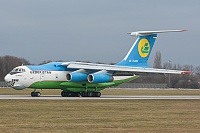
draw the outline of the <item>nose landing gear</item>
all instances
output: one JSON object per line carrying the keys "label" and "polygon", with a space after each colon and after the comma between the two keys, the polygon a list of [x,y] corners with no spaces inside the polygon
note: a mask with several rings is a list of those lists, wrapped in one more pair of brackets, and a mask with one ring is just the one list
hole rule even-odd
{"label": "nose landing gear", "polygon": [[36,92],[36,91],[35,89],[32,93],[31,91],[31,96],[34,97],[40,97],[41,95],[41,93],[40,92]]}

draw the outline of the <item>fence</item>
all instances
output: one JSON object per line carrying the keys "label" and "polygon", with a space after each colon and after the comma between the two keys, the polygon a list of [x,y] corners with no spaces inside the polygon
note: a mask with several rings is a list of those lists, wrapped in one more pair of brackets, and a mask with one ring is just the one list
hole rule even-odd
{"label": "fence", "polygon": [[0,82],[0,88],[9,88],[11,86],[7,84],[9,83],[4,82]]}
{"label": "fence", "polygon": [[150,84],[145,83],[147,84],[139,83],[126,83],[122,84],[111,88],[156,88],[163,89],[168,88],[167,85],[168,84],[152,84],[148,83]]}

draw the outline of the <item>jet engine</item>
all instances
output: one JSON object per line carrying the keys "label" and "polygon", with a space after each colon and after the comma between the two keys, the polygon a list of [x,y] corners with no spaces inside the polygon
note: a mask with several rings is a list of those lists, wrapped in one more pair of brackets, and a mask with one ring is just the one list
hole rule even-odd
{"label": "jet engine", "polygon": [[82,82],[87,81],[87,77],[88,75],[84,69],[82,69],[69,73],[67,73],[66,76],[67,81],[76,82]]}
{"label": "jet engine", "polygon": [[87,78],[88,82],[93,83],[101,83],[110,82],[114,80],[113,76],[108,73],[104,70],[101,71],[96,73],[90,74],[89,74]]}

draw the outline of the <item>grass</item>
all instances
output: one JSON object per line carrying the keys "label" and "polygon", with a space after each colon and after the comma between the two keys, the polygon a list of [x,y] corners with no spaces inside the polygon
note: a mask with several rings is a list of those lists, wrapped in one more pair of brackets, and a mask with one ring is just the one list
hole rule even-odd
{"label": "grass", "polygon": [[[200,100],[0,100],[0,132],[20,133],[29,132],[69,132],[108,132],[158,132],[158,133],[162,132],[166,133],[173,132],[188,132],[193,133],[200,132]],[[102,94],[123,95],[193,95],[200,95],[199,90],[130,90],[110,89],[102,90]],[[17,91],[12,89],[4,89],[0,88],[0,95],[7,94],[16,94],[29,95],[32,90],[26,89],[21,91]],[[45,95],[59,95],[61,90],[44,90],[40,92]]]}
{"label": "grass", "polygon": [[0,117],[1,115],[0,124],[0,132],[38,132],[182,132],[200,132],[200,101],[198,100],[94,100],[47,100],[0,100]]}

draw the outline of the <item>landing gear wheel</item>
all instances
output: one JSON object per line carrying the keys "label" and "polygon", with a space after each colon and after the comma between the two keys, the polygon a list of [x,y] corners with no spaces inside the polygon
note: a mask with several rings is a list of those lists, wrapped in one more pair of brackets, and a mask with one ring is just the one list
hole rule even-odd
{"label": "landing gear wheel", "polygon": [[88,92],[88,96],[87,94],[88,97],[93,97],[94,93],[92,92]]}
{"label": "landing gear wheel", "polygon": [[62,91],[61,94],[62,97],[66,97],[67,96],[65,91]]}
{"label": "landing gear wheel", "polygon": [[36,97],[40,97],[41,95],[41,93],[40,92],[36,92]]}
{"label": "landing gear wheel", "polygon": [[82,95],[78,92],[76,92],[75,95],[75,97],[80,97]]}
{"label": "landing gear wheel", "polygon": [[88,93],[86,92],[82,92],[81,96],[82,94],[82,97],[87,97],[88,95]]}
{"label": "landing gear wheel", "polygon": [[41,93],[39,92],[31,92],[31,96],[34,97],[40,97],[41,95]]}
{"label": "landing gear wheel", "polygon": [[101,92],[95,92],[95,97],[100,97],[101,96]]}
{"label": "landing gear wheel", "polygon": [[31,92],[31,96],[34,97],[35,97],[35,92]]}
{"label": "landing gear wheel", "polygon": [[68,92],[66,93],[67,97],[74,97],[74,93],[72,92]]}
{"label": "landing gear wheel", "polygon": [[79,92],[70,92],[62,91],[61,94],[62,97],[80,97],[81,95],[81,93]]}
{"label": "landing gear wheel", "polygon": [[82,92],[81,95],[83,97],[100,97],[101,96],[101,92]]}

